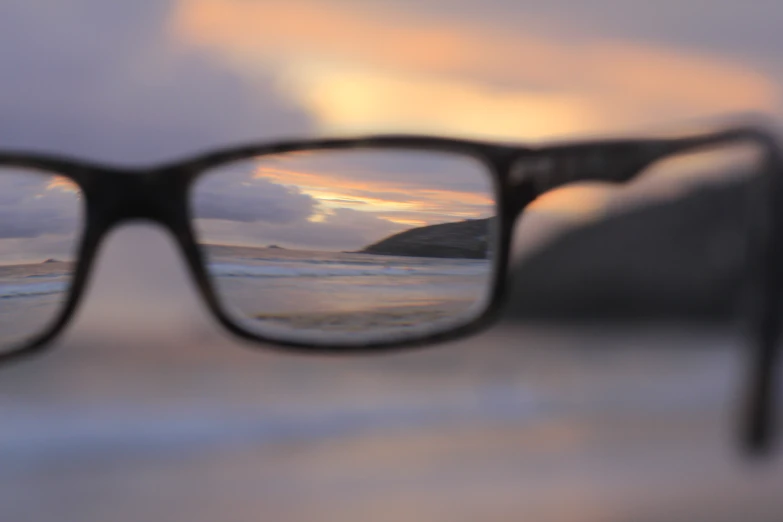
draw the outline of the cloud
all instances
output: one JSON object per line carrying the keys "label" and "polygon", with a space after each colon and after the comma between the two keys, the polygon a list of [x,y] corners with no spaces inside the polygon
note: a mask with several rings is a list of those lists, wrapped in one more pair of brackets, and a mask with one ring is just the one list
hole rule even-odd
{"label": "cloud", "polygon": [[[41,175],[32,171],[14,170],[0,168],[0,239],[31,239],[49,235],[62,235],[72,238],[78,237],[83,228],[83,204],[78,193],[73,190],[70,186],[63,184],[53,186],[54,177]],[[73,248],[73,239],[68,246]]]}
{"label": "cloud", "polygon": [[202,241],[221,244],[281,244],[287,246],[335,250],[356,249],[403,229],[421,225],[454,221],[485,216],[491,213],[490,179],[469,160],[467,168],[460,159],[438,155],[401,155],[386,151],[352,151],[274,155],[231,165],[204,175],[193,186],[193,213],[197,220]]}
{"label": "cloud", "polygon": [[266,222],[246,223],[212,220],[197,220],[197,228],[202,241],[206,243],[251,245],[262,245],[275,244],[294,248],[336,250],[352,250],[361,248],[382,238],[410,227],[391,222],[380,218],[371,213],[345,208],[331,210],[322,221],[308,221],[277,225]]}
{"label": "cloud", "polygon": [[412,132],[500,139],[533,140],[566,134],[587,133],[601,126],[604,116],[596,105],[583,95],[555,90],[551,92],[498,88],[484,83],[478,78],[460,80],[436,78],[426,74],[399,74],[358,67],[354,68],[344,67],[337,71],[316,67],[302,67],[284,72],[290,94],[319,118],[321,130],[345,135],[369,132]]}
{"label": "cloud", "polygon": [[0,142],[4,148],[47,150],[135,164],[174,157],[230,143],[305,132],[310,126],[308,115],[276,94],[269,78],[254,77],[252,81],[223,64],[209,53],[181,45],[166,33],[166,20],[172,9],[171,1],[145,0],[106,3],[100,0],[80,0],[54,4],[44,0],[15,0],[0,3],[0,69],[10,72],[3,76],[0,103]]}
{"label": "cloud", "polygon": [[775,82],[755,68],[730,57],[621,38],[610,38],[584,33],[577,38],[567,33],[568,23],[559,31],[525,31],[498,17],[460,18],[450,13],[429,14],[410,4],[270,0],[263,2],[228,0],[182,0],[173,16],[172,31],[178,38],[216,53],[237,70],[277,70],[284,79],[285,92],[317,117],[322,132],[353,132],[392,129],[526,139],[537,139],[587,132],[615,132],[676,119],[690,119],[737,111],[780,111],[780,92]]}
{"label": "cloud", "polygon": [[[51,152],[135,165],[174,158],[228,144],[255,141],[307,132],[311,125],[309,117],[299,108],[276,94],[272,79],[259,75],[250,79],[230,68],[208,52],[179,43],[167,34],[166,21],[172,10],[171,0],[135,0],[131,2],[105,2],[101,0],[77,0],[53,3],[46,0],[11,0],[0,2],[0,69],[6,72],[0,81],[0,148]],[[71,193],[46,189],[26,176],[21,182],[11,184],[6,177],[0,182],[0,262],[28,261],[38,256],[57,257],[72,254],[76,214]]]}
{"label": "cloud", "polygon": [[313,213],[317,204],[316,200],[310,196],[303,194],[295,187],[278,185],[262,178],[254,178],[255,166],[251,161],[234,166],[207,173],[194,184],[193,191],[194,200],[193,205],[194,215],[202,219],[216,219],[248,223],[259,222],[278,224],[285,224],[306,221]]}
{"label": "cloud", "polygon": [[[684,50],[690,54],[729,55],[735,60],[761,67],[776,75],[775,80],[780,82],[779,51],[779,21],[783,16],[783,3],[772,1],[754,2],[752,9],[745,3],[734,0],[711,0],[707,3],[698,1],[664,0],[653,2],[646,0],[593,0],[589,2],[578,0],[550,0],[543,2],[536,0],[374,0],[373,5],[378,9],[399,9],[415,11],[421,18],[436,17],[443,21],[462,23],[467,19],[475,26],[490,26],[501,32],[514,32],[524,35],[542,35],[557,39],[564,45],[579,46],[587,40],[611,39],[664,48]],[[367,8],[365,0],[343,0],[342,4],[354,9]]]}
{"label": "cloud", "polygon": [[466,154],[424,150],[356,148],[339,150],[315,151],[305,154],[282,154],[258,158],[258,176],[284,183],[298,184],[304,186],[336,186],[342,189],[380,193],[389,190],[384,194],[394,201],[396,195],[404,194],[410,197],[412,191],[452,190],[475,194],[487,193],[491,185],[492,176],[489,168],[478,160]]}
{"label": "cloud", "polygon": [[[281,154],[258,159],[256,176],[280,184],[297,187],[300,191],[316,198],[324,209],[346,207],[378,214],[382,212],[392,220],[395,213],[405,212],[407,221],[413,220],[424,223],[439,223],[468,218],[484,217],[493,205],[492,175],[485,166],[469,156],[437,152],[359,149],[340,151],[324,151],[292,155]],[[412,213],[418,213],[418,219],[411,218]]]}

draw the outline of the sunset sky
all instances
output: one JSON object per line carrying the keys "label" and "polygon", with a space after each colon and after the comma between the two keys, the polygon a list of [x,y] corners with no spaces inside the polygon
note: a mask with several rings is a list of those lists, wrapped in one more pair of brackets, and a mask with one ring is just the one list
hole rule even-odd
{"label": "sunset sky", "polygon": [[[778,20],[783,19],[783,3],[757,1],[750,10],[740,1],[714,0],[708,3],[671,0],[526,1],[522,0],[136,0],[132,2],[13,0],[0,4],[0,66],[5,71],[0,98],[0,147],[60,152],[113,162],[148,164],[235,143],[288,138],[385,132],[412,132],[516,141],[538,141],[595,135],[614,135],[734,113],[758,112],[780,117],[783,74],[776,51],[780,44]],[[380,234],[398,226],[431,222],[420,214],[403,212],[437,196],[393,186],[386,180],[363,180],[332,171],[328,184],[332,191],[313,190],[306,171],[265,169],[266,191],[318,198],[319,207],[303,218],[296,232],[299,245],[314,246],[320,238]],[[601,196],[586,188],[567,197],[553,197],[537,211],[563,215],[600,205]],[[459,193],[444,179],[441,190],[455,192],[454,216],[461,216]],[[329,200],[346,203],[330,210]],[[398,202],[401,189],[411,200]]]}
{"label": "sunset sky", "polygon": [[344,150],[275,155],[237,163],[208,172],[195,184],[193,212],[198,219],[199,239],[210,243],[242,245],[276,245],[341,251],[360,249],[389,235],[413,227],[488,217],[495,215],[493,182],[484,165],[470,157],[439,152],[391,150]]}

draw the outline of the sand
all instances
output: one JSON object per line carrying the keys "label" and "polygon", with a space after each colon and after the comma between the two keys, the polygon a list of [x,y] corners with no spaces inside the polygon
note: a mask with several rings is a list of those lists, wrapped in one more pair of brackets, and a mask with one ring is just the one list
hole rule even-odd
{"label": "sand", "polygon": [[407,521],[450,522],[538,520],[552,522],[779,521],[783,468],[780,461],[761,467],[745,464],[736,452],[732,430],[741,347],[722,336],[668,336],[659,332],[620,332],[508,329],[428,350],[375,357],[301,357],[248,349],[213,333],[174,322],[164,313],[126,314],[100,332],[84,330],[40,360],[4,370],[0,384],[0,519],[4,521],[112,522],[165,521],[300,522]]}
{"label": "sand", "polygon": [[372,309],[350,310],[335,312],[316,312],[293,314],[259,314],[254,317],[260,321],[296,329],[317,330],[329,332],[366,332],[375,329],[402,328],[412,328],[442,324],[452,324],[472,315],[469,310],[476,305],[469,301],[442,301],[435,303],[377,307]]}

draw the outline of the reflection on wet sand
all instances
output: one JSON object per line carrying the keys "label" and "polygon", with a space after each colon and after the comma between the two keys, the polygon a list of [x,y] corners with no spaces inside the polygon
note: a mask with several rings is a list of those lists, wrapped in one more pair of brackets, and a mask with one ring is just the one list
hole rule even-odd
{"label": "reflection on wet sand", "polygon": [[467,310],[471,310],[473,303],[469,301],[450,300],[423,304],[403,306],[380,306],[368,309],[349,310],[329,313],[275,314],[258,314],[255,319],[275,325],[284,326],[288,328],[344,332],[362,332],[369,329],[392,328],[417,328],[423,324],[430,327],[436,327],[440,324],[446,325],[458,323]]}
{"label": "reflection on wet sand", "polygon": [[357,344],[387,339],[393,336],[403,339],[446,330],[473,320],[483,312],[487,304],[493,277],[492,262],[487,259],[416,256],[308,250],[287,248],[210,245],[203,248],[208,257],[208,269],[214,280],[214,286],[223,304],[232,316],[253,332],[282,339],[312,342]]}
{"label": "reflection on wet sand", "polygon": [[468,341],[411,353],[359,358],[305,357],[239,349],[212,331],[153,323],[133,341],[118,342],[117,330],[74,339],[37,362],[5,370],[0,385],[4,428],[0,433],[0,504],[4,520],[112,521],[166,520],[251,522],[260,518],[279,521],[428,520],[519,520],[521,516],[553,521],[686,520],[776,520],[783,477],[780,461],[763,470],[747,468],[738,458],[730,431],[734,417],[733,399],[740,378],[741,342],[724,332],[585,329],[507,327]]}
{"label": "reflection on wet sand", "polygon": [[51,258],[42,262],[0,265],[0,352],[14,349],[21,343],[34,336],[39,334],[59,316],[67,299],[74,270],[74,263]]}

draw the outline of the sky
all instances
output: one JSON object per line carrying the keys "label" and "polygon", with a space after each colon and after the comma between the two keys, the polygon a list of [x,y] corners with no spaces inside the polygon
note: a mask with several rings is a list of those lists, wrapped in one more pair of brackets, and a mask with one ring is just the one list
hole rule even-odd
{"label": "sky", "polygon": [[261,246],[271,245],[332,251],[359,250],[392,234],[411,228],[448,222],[487,218],[494,215],[494,186],[485,166],[474,158],[439,152],[394,150],[342,150],[273,155],[234,164],[205,173],[194,185],[193,213],[197,218],[197,235],[204,243]]}
{"label": "sky", "polygon": [[[320,136],[392,132],[410,132],[513,141],[545,141],[597,135],[617,135],[734,113],[762,113],[778,119],[782,110],[783,69],[776,55],[783,4],[775,0],[738,1],[722,0],[595,0],[590,2],[559,0],[139,0],[109,3],[100,0],[7,0],[0,4],[0,69],[0,148],[56,152],[116,163],[146,165],[237,143]],[[293,246],[319,247],[327,237],[345,244],[383,235],[402,226],[465,217],[460,209],[437,216],[388,214],[391,202],[364,192],[360,197],[376,202],[377,211],[356,201],[360,180],[331,172],[320,184],[342,188],[321,200],[300,177],[251,177],[266,201],[279,194],[276,213],[261,213],[248,223],[246,215],[223,216],[210,225],[230,235],[252,223],[271,231],[277,215],[285,216]],[[46,223],[68,193],[60,186],[47,184],[31,197],[50,214],[21,227],[15,219],[0,220],[0,254],[18,250],[23,239],[37,252],[53,253],[64,240],[58,228]],[[568,216],[594,199],[595,193],[584,190],[571,197],[549,198],[536,211]],[[461,190],[443,181],[442,202],[459,195]],[[370,187],[379,195],[396,193],[385,179]],[[421,210],[430,203],[401,187]],[[226,185],[215,189],[226,196],[234,182],[226,176]],[[328,201],[352,198],[355,202],[338,207]],[[29,228],[40,222],[38,236]]]}

